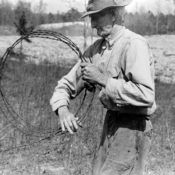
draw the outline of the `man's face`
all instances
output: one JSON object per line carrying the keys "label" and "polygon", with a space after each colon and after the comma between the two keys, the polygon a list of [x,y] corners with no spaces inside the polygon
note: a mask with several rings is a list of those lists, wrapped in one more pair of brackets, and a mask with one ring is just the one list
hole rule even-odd
{"label": "man's face", "polygon": [[106,37],[111,34],[111,33],[113,26],[113,17],[112,13],[109,12],[109,10],[105,10],[99,13],[94,14],[90,16],[91,20],[91,25],[93,29],[94,27],[97,31],[98,36],[105,38]]}

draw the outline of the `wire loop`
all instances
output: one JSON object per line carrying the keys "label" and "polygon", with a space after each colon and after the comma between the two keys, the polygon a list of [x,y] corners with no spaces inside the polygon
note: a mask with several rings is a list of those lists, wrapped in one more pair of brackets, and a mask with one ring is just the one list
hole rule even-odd
{"label": "wire loop", "polygon": [[[24,40],[24,39],[29,38],[41,38],[53,40],[62,42],[70,47],[71,50],[75,52],[79,59],[83,62],[87,62],[88,61],[84,58],[82,53],[76,44],[67,37],[60,33],[52,31],[44,30],[35,30],[23,36],[18,39],[9,47],[1,58],[0,61],[0,95],[2,106],[0,103],[0,109],[4,116],[11,125],[16,129],[27,136],[36,137],[38,138],[38,142],[39,142],[48,138],[48,137],[52,137],[56,135],[62,135],[66,133],[62,133],[60,125],[58,129],[50,131],[46,131],[41,133],[40,131],[37,131],[37,128],[33,128],[32,132],[24,129],[26,124],[22,117],[16,112],[10,104],[3,92],[2,81],[4,66],[6,62],[8,57],[16,46]],[[78,119],[78,123],[81,123],[85,121],[87,113],[88,113],[91,107],[93,99],[94,99],[94,93],[88,107],[87,106],[87,110],[84,115],[83,115]],[[87,91],[85,88],[85,93],[81,104],[76,113],[77,116],[81,108],[84,103],[87,93]]]}

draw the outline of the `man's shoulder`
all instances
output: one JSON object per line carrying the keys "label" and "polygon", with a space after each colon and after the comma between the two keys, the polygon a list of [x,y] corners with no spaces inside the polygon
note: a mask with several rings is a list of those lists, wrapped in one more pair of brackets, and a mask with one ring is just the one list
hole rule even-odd
{"label": "man's shoulder", "polygon": [[140,40],[144,42],[147,42],[147,39],[139,34],[136,33],[128,29],[126,29],[124,35],[125,38],[130,42],[134,41],[135,40]]}

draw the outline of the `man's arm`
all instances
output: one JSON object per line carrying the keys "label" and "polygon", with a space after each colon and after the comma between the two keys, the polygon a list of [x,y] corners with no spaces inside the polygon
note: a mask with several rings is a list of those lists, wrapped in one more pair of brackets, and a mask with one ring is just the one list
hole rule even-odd
{"label": "man's arm", "polygon": [[62,131],[65,131],[66,129],[72,134],[73,134],[73,130],[78,128],[78,126],[76,122],[77,120],[74,116],[69,110],[68,108],[70,101],[70,99],[76,97],[76,96],[83,87],[83,83],[81,80],[81,75],[80,64],[80,60],[71,70],[69,73],[59,80],[57,86],[56,86],[52,97],[50,101],[51,106],[53,111],[58,115],[60,120]]}
{"label": "man's arm", "polygon": [[153,63],[151,63],[150,58],[151,55],[146,41],[141,39],[136,39],[132,40],[126,51],[125,56],[125,57],[122,63],[123,67],[122,66],[124,77],[126,78],[122,79],[108,78],[106,85],[102,92],[102,94],[104,94],[117,105],[129,105],[145,107],[150,107],[153,105],[155,98],[154,75],[153,77]]}
{"label": "man's arm", "polygon": [[54,92],[50,101],[51,106],[53,111],[55,111],[61,107],[64,106],[69,106],[70,99],[75,97],[77,93],[78,89],[77,90],[78,83],[81,77],[81,73],[79,70],[80,60],[71,70],[70,72],[59,80],[56,87],[55,88]]}
{"label": "man's arm", "polygon": [[134,39],[130,44],[126,50],[124,60],[122,60],[122,70],[124,78],[118,79],[108,76],[105,72],[101,72],[95,65],[91,64],[81,64],[82,76],[84,80],[94,84],[98,84],[103,88],[99,95],[101,100],[104,105],[108,106],[111,102],[117,106],[119,105],[122,106],[128,105],[146,107],[150,107],[153,105],[155,96],[154,82],[153,71],[153,66],[150,60],[150,52],[146,41],[142,39]]}

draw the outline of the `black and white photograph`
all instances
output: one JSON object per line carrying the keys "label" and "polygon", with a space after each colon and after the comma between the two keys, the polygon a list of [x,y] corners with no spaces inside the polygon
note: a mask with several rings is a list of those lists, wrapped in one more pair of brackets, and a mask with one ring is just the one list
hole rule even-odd
{"label": "black and white photograph", "polygon": [[0,175],[175,175],[175,0],[0,0]]}

